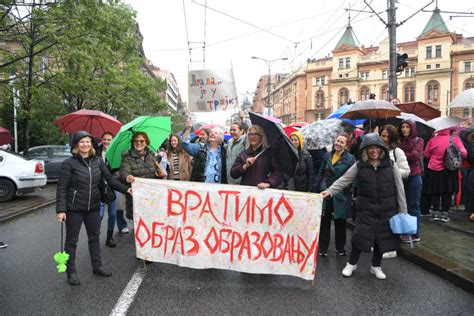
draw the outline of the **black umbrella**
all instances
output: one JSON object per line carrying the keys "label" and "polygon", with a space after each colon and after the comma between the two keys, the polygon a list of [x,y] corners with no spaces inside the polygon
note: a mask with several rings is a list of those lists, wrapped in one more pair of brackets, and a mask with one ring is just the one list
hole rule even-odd
{"label": "black umbrella", "polygon": [[285,132],[279,123],[274,122],[257,113],[250,112],[249,114],[252,124],[261,126],[264,131],[265,131],[266,137],[270,145],[278,155],[278,159],[281,165],[283,170],[286,175],[293,176],[298,160],[298,152],[291,143],[287,136]]}
{"label": "black umbrella", "polygon": [[415,122],[416,124],[417,135],[425,140],[430,138],[434,132],[434,128],[428,125],[427,121],[413,114],[409,113],[402,112],[401,114],[395,117],[388,118],[386,119],[382,119],[376,120],[376,125],[381,126],[389,124],[393,125],[398,128],[398,127],[403,120],[407,120],[409,119]]}

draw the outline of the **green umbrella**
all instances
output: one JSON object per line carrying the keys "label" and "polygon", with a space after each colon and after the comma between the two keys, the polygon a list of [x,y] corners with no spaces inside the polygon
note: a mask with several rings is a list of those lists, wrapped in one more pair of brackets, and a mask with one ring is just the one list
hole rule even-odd
{"label": "green umbrella", "polygon": [[155,152],[159,149],[159,147],[171,132],[171,121],[170,117],[144,116],[140,116],[122,127],[118,133],[113,139],[106,152],[106,157],[112,169],[120,168],[122,154],[125,150],[129,150],[131,147],[131,141],[132,137],[135,132],[145,132],[148,136],[150,140],[150,144],[148,147]]}

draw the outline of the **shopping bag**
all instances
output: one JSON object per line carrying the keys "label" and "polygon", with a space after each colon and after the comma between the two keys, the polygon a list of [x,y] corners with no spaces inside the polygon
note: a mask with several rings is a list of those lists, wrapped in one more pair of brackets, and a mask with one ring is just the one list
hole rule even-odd
{"label": "shopping bag", "polygon": [[406,234],[411,235],[416,234],[417,230],[417,218],[414,216],[412,216],[407,213],[399,213],[391,217],[389,221],[391,230],[393,234]]}

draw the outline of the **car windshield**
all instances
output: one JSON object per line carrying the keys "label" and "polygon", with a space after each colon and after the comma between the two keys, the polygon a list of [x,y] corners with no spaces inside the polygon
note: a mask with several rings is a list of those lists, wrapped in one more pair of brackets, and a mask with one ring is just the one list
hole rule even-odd
{"label": "car windshield", "polygon": [[70,148],[65,146],[59,146],[57,147],[53,147],[53,156],[58,157],[68,157],[72,156],[71,151],[70,153]]}

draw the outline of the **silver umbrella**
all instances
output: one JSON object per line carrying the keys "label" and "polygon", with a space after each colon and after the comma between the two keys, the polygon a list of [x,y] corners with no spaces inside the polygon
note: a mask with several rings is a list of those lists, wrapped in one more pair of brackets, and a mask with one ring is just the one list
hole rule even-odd
{"label": "silver umbrella", "polygon": [[468,107],[473,108],[474,106],[474,88],[473,88],[462,91],[459,95],[455,97],[449,105],[449,108],[466,108]]}
{"label": "silver umbrella", "polygon": [[432,127],[435,131],[438,131],[459,126],[465,120],[456,117],[448,116],[442,116],[444,117],[440,117],[427,121],[427,124]]}
{"label": "silver umbrella", "polygon": [[321,149],[330,145],[332,145],[334,140],[338,134],[344,132],[344,128],[341,120],[337,119],[328,119],[324,120],[319,120],[305,126],[301,130],[305,143],[305,148],[309,150]]}

